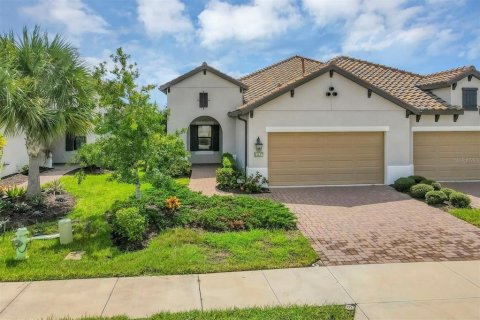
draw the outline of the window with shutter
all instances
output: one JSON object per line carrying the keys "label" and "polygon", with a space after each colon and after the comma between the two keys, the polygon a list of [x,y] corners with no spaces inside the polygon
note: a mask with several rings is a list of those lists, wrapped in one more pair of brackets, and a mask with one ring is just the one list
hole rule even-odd
{"label": "window with shutter", "polygon": [[465,111],[475,111],[478,109],[477,106],[477,96],[478,88],[462,88],[462,105]]}
{"label": "window with shutter", "polygon": [[65,151],[74,151],[75,139],[74,135],[68,134],[66,136],[65,147]]}
{"label": "window with shutter", "polygon": [[202,108],[207,108],[208,106],[208,93],[206,92],[203,92],[199,93],[199,107]]}

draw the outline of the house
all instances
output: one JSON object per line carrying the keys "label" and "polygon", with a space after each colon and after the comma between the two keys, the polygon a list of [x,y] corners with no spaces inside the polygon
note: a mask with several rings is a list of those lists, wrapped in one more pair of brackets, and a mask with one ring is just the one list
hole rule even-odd
{"label": "house", "polygon": [[[58,139],[46,150],[41,154],[41,166],[48,167],[52,167],[56,164],[63,164],[68,162],[75,153],[75,152],[83,143],[92,143],[95,139],[95,135],[91,134],[85,136],[75,136],[65,135]],[[29,161],[25,144],[25,134],[18,134],[20,135],[10,136],[6,135],[5,138],[7,142],[3,151],[3,155],[1,159],[3,168],[0,172],[0,177],[8,176],[19,172],[23,166],[28,165]]]}
{"label": "house", "polygon": [[168,132],[188,128],[184,138],[194,164],[219,162],[222,152],[232,153],[240,166],[244,167],[249,175],[258,172],[268,178],[270,186],[347,185],[356,184],[390,184],[399,177],[415,174],[442,181],[480,180],[480,116],[478,110],[478,89],[480,85],[480,73],[473,67],[463,67],[427,75],[421,75],[362,60],[341,56],[326,62],[295,56],[238,79],[232,77],[204,63],[200,66],[159,87],[167,96],[170,113]]}

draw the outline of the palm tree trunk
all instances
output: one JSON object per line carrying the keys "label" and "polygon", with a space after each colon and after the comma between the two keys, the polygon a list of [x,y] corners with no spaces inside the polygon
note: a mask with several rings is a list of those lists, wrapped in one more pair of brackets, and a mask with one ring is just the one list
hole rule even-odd
{"label": "palm tree trunk", "polygon": [[27,197],[34,197],[40,195],[41,191],[40,184],[40,174],[39,170],[41,158],[40,160],[40,153],[41,147],[39,143],[33,139],[26,138],[26,143],[27,153],[29,157],[29,167],[28,176],[27,193]]}
{"label": "palm tree trunk", "polygon": [[135,169],[135,193],[136,199],[140,199],[141,198],[140,181],[138,169]]}

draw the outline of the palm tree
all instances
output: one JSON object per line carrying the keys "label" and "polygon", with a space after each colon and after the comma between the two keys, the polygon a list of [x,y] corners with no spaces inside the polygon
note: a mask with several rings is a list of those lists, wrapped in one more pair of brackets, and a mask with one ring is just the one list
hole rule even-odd
{"label": "palm tree", "polygon": [[86,64],[82,61],[76,49],[57,34],[51,42],[47,33],[42,33],[37,25],[30,34],[25,26],[21,36],[15,37],[12,32],[0,36],[0,128],[4,128],[5,135],[25,134],[26,140],[26,147],[29,160],[29,170],[27,194],[30,198],[40,194],[40,187],[39,170],[42,151],[49,147],[55,140],[66,134],[80,135],[89,132],[94,119],[94,99],[93,80]]}

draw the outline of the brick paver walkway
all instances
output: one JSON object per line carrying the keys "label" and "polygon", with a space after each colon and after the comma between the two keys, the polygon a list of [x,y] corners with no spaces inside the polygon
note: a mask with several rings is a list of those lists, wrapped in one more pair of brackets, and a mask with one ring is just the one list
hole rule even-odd
{"label": "brick paver walkway", "polygon": [[198,165],[192,165],[192,172],[190,180],[189,187],[191,190],[201,192],[206,195],[212,195],[217,194],[226,195],[230,194],[216,189],[215,170],[220,166],[217,164],[202,164]]}
{"label": "brick paver walkway", "polygon": [[396,192],[393,188],[386,186],[364,187],[287,188],[272,189],[272,193],[262,195],[284,203],[297,215],[299,229],[310,239],[313,246],[320,256],[323,264],[330,265],[428,261],[467,260],[480,259],[480,229],[460,220],[441,210],[427,205],[406,195]]}

